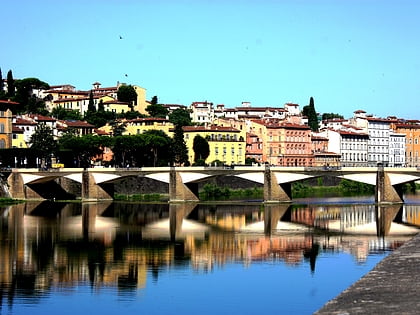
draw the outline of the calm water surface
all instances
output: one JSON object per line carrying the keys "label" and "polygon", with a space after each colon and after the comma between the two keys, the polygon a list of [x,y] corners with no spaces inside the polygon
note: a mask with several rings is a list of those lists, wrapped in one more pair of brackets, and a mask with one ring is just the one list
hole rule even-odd
{"label": "calm water surface", "polygon": [[251,203],[196,204],[72,203],[28,203],[0,208],[0,314],[263,314],[311,314],[369,271],[383,258],[414,235],[420,225],[420,197],[413,195],[406,198],[404,206],[375,207],[370,197],[352,198],[303,199],[295,201],[292,205]]}

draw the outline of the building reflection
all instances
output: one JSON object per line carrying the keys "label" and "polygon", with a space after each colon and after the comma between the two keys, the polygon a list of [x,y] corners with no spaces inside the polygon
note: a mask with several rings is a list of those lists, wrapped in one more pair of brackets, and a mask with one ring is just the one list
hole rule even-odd
{"label": "building reflection", "polygon": [[262,261],[270,261],[287,264],[291,266],[307,264],[310,272],[316,272],[316,259],[321,252],[348,252],[361,262],[370,254],[394,249],[418,232],[419,220],[419,208],[414,206],[398,206],[380,207],[369,205],[320,206],[316,205],[252,204],[208,205],[189,203],[154,205],[106,203],[23,203],[0,209],[0,303],[12,303],[15,296],[26,295],[35,302],[41,297],[49,294],[53,288],[62,290],[71,289],[82,283],[87,283],[95,290],[105,290],[108,286],[117,287],[121,294],[130,295],[146,286],[149,278],[158,282],[161,271],[170,268],[192,268],[198,272],[208,272],[228,263],[239,262],[246,266]]}

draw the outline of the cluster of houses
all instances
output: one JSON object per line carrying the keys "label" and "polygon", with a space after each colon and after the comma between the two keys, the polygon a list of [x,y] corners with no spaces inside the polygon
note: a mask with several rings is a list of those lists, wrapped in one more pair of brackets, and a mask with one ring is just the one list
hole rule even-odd
{"label": "cluster of houses", "polygon": [[[243,102],[240,107],[228,108],[221,104],[205,102],[194,102],[189,106],[174,104],[163,104],[170,112],[178,108],[189,110],[194,125],[183,127],[184,139],[188,149],[190,164],[194,162],[193,140],[196,135],[200,135],[208,141],[211,153],[205,162],[219,161],[231,165],[242,165],[248,157],[256,162],[279,166],[332,167],[353,166],[362,167],[375,166],[379,163],[392,167],[415,167],[419,166],[420,136],[420,121],[403,119],[395,117],[378,118],[361,110],[355,111],[353,117],[346,119],[334,119],[319,121],[320,129],[316,132],[310,130],[307,117],[303,116],[299,104],[288,103],[281,107],[254,107],[248,102]],[[30,148],[30,138],[39,124],[49,125],[57,139],[70,128],[80,135],[95,134],[102,136],[112,136],[112,126],[108,125],[98,128],[84,121],[69,121],[56,119],[52,117],[33,114],[12,115],[11,109],[18,104],[7,100],[0,100],[0,148]],[[140,86],[132,85],[137,94],[137,100],[132,103],[117,101],[117,93],[120,83],[113,87],[102,88],[100,83],[94,82],[92,90],[80,91],[69,85],[52,86],[47,90],[34,90],[33,94],[45,100],[47,110],[51,112],[55,108],[59,107],[69,110],[76,110],[83,116],[88,109],[91,92],[96,109],[101,105],[104,110],[119,113],[134,110],[147,115],[146,107],[151,104],[146,99],[146,90]],[[172,138],[174,127],[167,118],[146,117],[123,121],[125,128],[123,135],[136,135],[152,129],[162,130]],[[104,155],[104,159],[112,160],[112,153],[108,149],[108,154]]]}

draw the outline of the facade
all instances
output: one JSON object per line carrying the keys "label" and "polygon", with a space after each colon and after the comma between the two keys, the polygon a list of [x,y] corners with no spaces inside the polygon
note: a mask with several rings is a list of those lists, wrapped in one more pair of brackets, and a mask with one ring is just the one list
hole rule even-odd
{"label": "facade", "polygon": [[125,130],[122,135],[135,135],[143,133],[149,130],[161,130],[166,133],[170,137],[174,136],[172,130],[175,126],[166,119],[162,118],[145,117],[147,118],[139,118],[131,120],[127,120],[125,123]]}
{"label": "facade", "polygon": [[212,123],[214,119],[214,112],[213,103],[205,101],[203,102],[193,102],[190,107],[191,115],[190,113],[192,122],[200,124],[212,124]]}
{"label": "facade", "polygon": [[18,103],[10,101],[2,100],[0,100],[0,149],[11,148],[12,146],[12,112],[11,108],[12,108],[18,105]]}
{"label": "facade", "polygon": [[394,132],[390,132],[389,145],[389,166],[392,167],[402,167],[406,165],[405,158],[405,134],[401,133]]}
{"label": "facade", "polygon": [[393,126],[394,131],[405,135],[405,166],[410,167],[416,167],[420,166],[420,159],[419,155],[420,149],[420,121],[406,121],[404,122],[398,123]]}
{"label": "facade", "polygon": [[197,134],[207,140],[209,145],[210,153],[205,163],[211,163],[216,160],[228,165],[245,164],[246,134],[245,130],[241,131],[231,127],[211,126],[184,126],[183,129],[185,142],[188,149],[189,161],[192,165],[194,162],[194,155],[193,144],[194,138]]}
{"label": "facade", "polygon": [[300,124],[295,124],[269,120],[252,120],[249,132],[261,140],[262,144],[262,149],[261,162],[272,165],[285,166],[313,166],[314,158],[312,153],[311,132],[310,128],[306,125]]}
{"label": "facade", "polygon": [[13,125],[12,143],[12,147],[15,148],[27,148],[28,146],[26,141],[25,140],[24,133],[23,129],[20,128]]}

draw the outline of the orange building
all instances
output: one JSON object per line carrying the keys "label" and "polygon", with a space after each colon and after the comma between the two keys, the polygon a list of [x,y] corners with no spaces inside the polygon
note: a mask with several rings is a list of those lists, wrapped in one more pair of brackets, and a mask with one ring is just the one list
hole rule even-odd
{"label": "orange building", "polygon": [[392,126],[395,132],[405,134],[406,139],[405,158],[407,167],[416,167],[420,166],[420,159],[419,155],[420,149],[420,121],[407,121],[403,123],[398,123]]}

